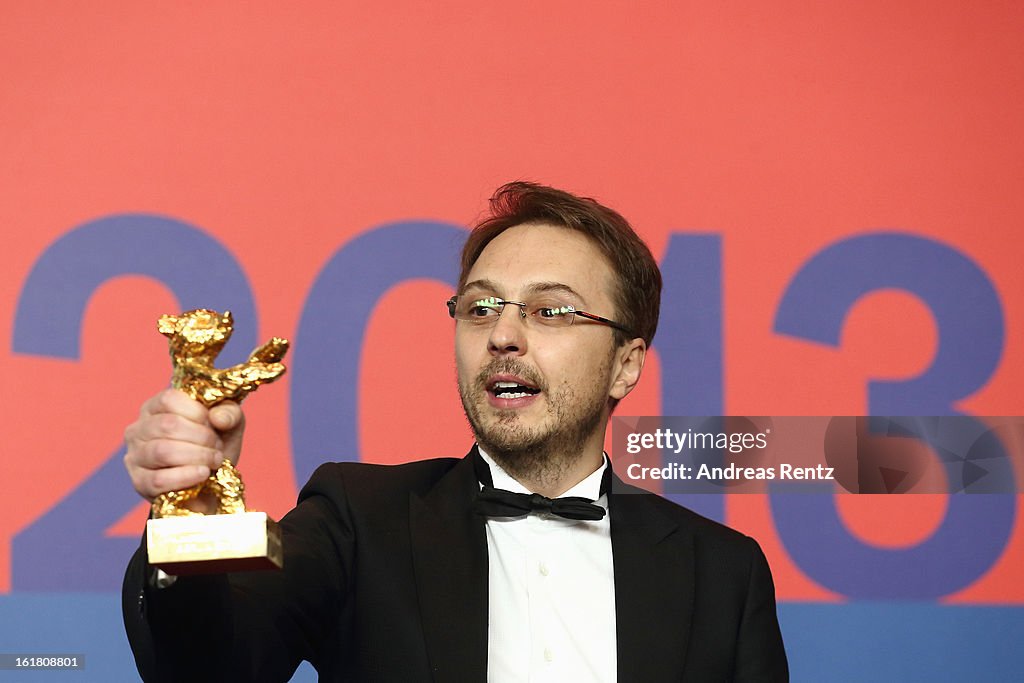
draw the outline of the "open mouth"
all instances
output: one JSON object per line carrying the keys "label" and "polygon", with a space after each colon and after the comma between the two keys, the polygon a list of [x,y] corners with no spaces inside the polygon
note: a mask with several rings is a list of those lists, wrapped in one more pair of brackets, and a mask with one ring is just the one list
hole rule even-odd
{"label": "open mouth", "polygon": [[540,389],[515,381],[496,381],[491,384],[488,391],[497,398],[509,400],[540,394]]}

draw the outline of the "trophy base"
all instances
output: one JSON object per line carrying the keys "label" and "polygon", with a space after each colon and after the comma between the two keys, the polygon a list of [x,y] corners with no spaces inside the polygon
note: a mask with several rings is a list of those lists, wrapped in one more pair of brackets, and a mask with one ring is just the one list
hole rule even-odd
{"label": "trophy base", "polygon": [[181,516],[152,519],[147,522],[147,543],[149,563],[169,574],[179,576],[240,571],[282,569],[283,555],[280,528],[265,512],[247,512],[233,514]]}

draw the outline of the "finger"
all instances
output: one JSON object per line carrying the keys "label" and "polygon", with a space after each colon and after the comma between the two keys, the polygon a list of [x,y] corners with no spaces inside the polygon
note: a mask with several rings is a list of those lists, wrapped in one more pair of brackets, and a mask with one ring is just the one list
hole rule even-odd
{"label": "finger", "polygon": [[144,403],[140,412],[142,417],[150,415],[166,413],[173,413],[198,424],[208,424],[208,409],[200,402],[190,397],[181,390],[173,389],[165,389],[152,397]]}
{"label": "finger", "polygon": [[167,440],[194,444],[211,448],[221,448],[221,439],[217,432],[206,424],[198,424],[176,413],[157,413],[141,419],[132,429],[131,436],[140,443],[156,440]]}
{"label": "finger", "polygon": [[212,469],[219,467],[224,458],[224,454],[221,450],[184,442],[168,440],[154,440],[145,443],[128,465],[153,470],[164,468],[186,466],[190,465],[207,467]]}
{"label": "finger", "polygon": [[210,476],[210,469],[203,466],[189,465],[180,467],[166,468],[155,470],[140,470],[133,478],[133,483],[140,494],[150,500],[164,493],[186,489],[205,481]]}

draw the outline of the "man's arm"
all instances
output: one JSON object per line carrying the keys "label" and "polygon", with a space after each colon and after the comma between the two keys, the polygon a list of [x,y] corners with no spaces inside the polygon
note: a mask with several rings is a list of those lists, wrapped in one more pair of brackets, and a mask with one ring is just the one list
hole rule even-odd
{"label": "man's arm", "polygon": [[752,539],[748,539],[752,547],[747,596],[737,639],[734,679],[737,683],[755,682],[774,683],[789,681],[788,664],[777,617],[774,585],[768,563],[758,544]]}
{"label": "man's arm", "polygon": [[339,627],[354,550],[353,538],[344,513],[336,508],[338,483],[318,471],[304,489],[298,505],[280,521],[285,553],[284,570],[182,577],[166,588],[153,586],[144,544],[134,555],[126,573],[122,594],[125,625],[139,671],[145,681],[220,680],[287,681],[303,658],[317,666],[323,653],[338,656],[331,644]]}
{"label": "man's arm", "polygon": [[219,650],[232,641],[231,610],[224,607],[230,604],[230,592],[226,575],[184,578],[165,588],[158,588],[153,583],[153,568],[147,563],[144,541],[129,563],[122,587],[122,609],[126,632],[143,681],[202,680],[216,680],[220,663]]}
{"label": "man's arm", "polygon": [[[161,588],[155,586],[144,543],[131,559],[123,585],[123,613],[127,633],[141,673],[146,681],[219,680],[287,680],[301,659],[315,659],[321,640],[336,627],[344,577],[340,557],[351,557],[350,535],[331,497],[320,493],[332,490],[330,484],[319,486],[312,481],[299,506],[280,522],[285,549],[285,570],[178,578],[172,585]],[[206,479],[225,457],[236,463],[240,453],[245,418],[236,403],[224,403],[209,409],[177,390],[164,390],[144,403],[137,420],[126,431],[127,452],[124,462],[137,492],[149,501],[164,492],[186,488]]]}

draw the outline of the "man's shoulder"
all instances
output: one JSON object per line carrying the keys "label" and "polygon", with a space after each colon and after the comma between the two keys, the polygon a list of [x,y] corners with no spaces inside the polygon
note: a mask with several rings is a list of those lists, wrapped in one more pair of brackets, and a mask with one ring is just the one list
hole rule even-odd
{"label": "man's shoulder", "polygon": [[682,505],[657,494],[620,482],[613,490],[621,500],[624,496],[631,506],[647,515],[655,516],[674,524],[681,533],[694,539],[696,544],[706,549],[717,548],[748,553],[757,543],[748,536],[719,522],[704,516]]}
{"label": "man's shoulder", "polygon": [[300,499],[312,495],[344,489],[349,496],[363,496],[384,497],[397,494],[405,497],[410,493],[423,494],[428,491],[460,462],[462,458],[432,458],[391,465],[356,462],[330,462],[320,465],[303,488]]}

